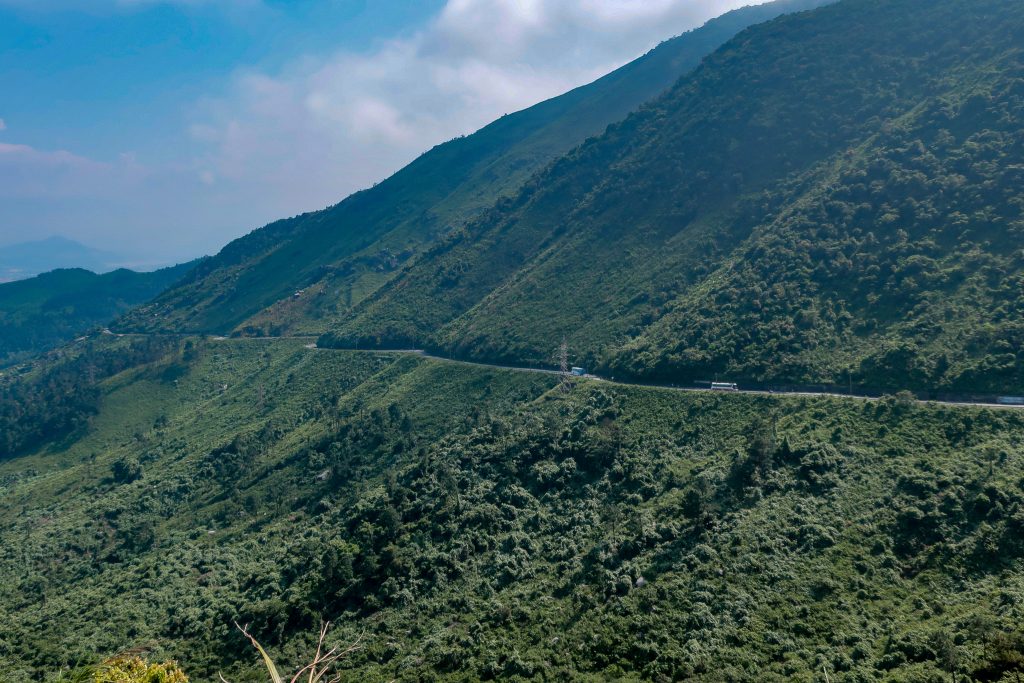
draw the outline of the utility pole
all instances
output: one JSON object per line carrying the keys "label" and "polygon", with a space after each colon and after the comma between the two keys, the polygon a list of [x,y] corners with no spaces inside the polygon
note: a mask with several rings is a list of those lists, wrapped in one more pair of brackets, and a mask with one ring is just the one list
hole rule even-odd
{"label": "utility pole", "polygon": [[568,358],[568,348],[567,343],[563,337],[559,349],[558,356],[559,366],[559,370],[561,378],[561,388],[563,392],[568,393],[572,388],[572,378]]}

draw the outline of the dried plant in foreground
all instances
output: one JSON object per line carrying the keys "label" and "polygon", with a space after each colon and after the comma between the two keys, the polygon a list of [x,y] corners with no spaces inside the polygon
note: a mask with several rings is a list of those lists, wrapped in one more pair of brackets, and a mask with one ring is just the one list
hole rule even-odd
{"label": "dried plant in foreground", "polygon": [[[360,648],[361,635],[351,646],[343,648],[337,646],[325,651],[325,639],[330,626],[329,622],[322,624],[315,655],[311,662],[300,669],[289,679],[287,683],[340,683],[341,675],[333,670],[337,662]],[[236,621],[235,625],[260,653],[271,678],[272,683],[285,683],[285,679],[279,672],[275,664],[267,652],[255,638],[248,632],[247,627],[240,626]],[[223,683],[228,683],[221,674],[217,674]]]}

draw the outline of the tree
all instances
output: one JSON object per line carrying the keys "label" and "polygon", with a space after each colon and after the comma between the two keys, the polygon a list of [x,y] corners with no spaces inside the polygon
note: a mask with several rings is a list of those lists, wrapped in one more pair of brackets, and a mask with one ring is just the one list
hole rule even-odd
{"label": "tree", "polygon": [[114,481],[119,484],[125,484],[133,482],[141,478],[143,474],[143,469],[137,458],[126,456],[115,461],[111,466],[111,470]]}

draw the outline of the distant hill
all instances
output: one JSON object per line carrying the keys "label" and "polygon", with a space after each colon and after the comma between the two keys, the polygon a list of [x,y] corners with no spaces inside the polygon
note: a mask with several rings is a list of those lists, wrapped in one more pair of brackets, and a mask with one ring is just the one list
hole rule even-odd
{"label": "distant hill", "polygon": [[42,273],[61,268],[82,268],[97,272],[109,271],[125,259],[120,255],[95,249],[61,236],[55,236],[40,240],[26,242],[0,247],[0,283],[29,278]]}
{"label": "distant hill", "polygon": [[107,323],[133,306],[146,302],[177,281],[199,262],[192,262],[147,273],[142,273],[121,269],[100,275],[81,268],[56,270],[28,279],[0,284],[0,364],[24,354],[45,351],[71,339],[97,325]]}
{"label": "distant hill", "polygon": [[593,83],[501,119],[470,135],[435,147],[389,179],[330,208],[273,223],[234,242],[193,272],[188,280],[120,323],[123,329],[262,334],[321,332],[388,282],[436,240],[476,218],[500,197],[512,197],[532,174],[662,92],[740,30],[779,15],[820,5],[827,0],[783,0],[731,12],[673,40],[666,41],[644,56]]}

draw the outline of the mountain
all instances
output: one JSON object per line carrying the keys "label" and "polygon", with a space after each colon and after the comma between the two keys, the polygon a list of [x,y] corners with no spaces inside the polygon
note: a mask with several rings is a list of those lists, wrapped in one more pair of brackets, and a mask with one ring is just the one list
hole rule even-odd
{"label": "mountain", "polygon": [[[373,190],[325,212],[255,232],[122,325],[157,330],[218,319],[239,332],[273,322],[286,331],[336,325],[320,339],[92,334],[0,375],[0,680],[110,681],[112,655],[176,659],[195,681],[265,681],[260,657],[234,625],[245,625],[287,672],[310,660],[320,623],[333,623],[330,645],[347,649],[340,675],[358,681],[964,681],[1010,683],[1024,672],[1024,410],[918,402],[906,391],[878,398],[698,391],[631,385],[634,376],[681,380],[717,373],[765,381],[822,377],[877,384],[990,388],[1019,386],[1022,139],[1024,4],[994,0],[844,0],[754,26],[724,44],[660,98],[558,159],[433,243],[424,242],[345,309],[313,317],[302,292],[252,318],[246,311],[293,275],[265,264],[307,263],[306,243],[337,211],[380,210],[381,227],[401,211]],[[323,347],[426,343],[455,356],[544,364],[563,338],[575,353],[627,382],[566,377],[391,351]],[[357,238],[338,228],[340,255]]]}
{"label": "mountain", "polygon": [[86,332],[95,326],[107,323],[134,306],[148,301],[179,280],[199,262],[192,262],[147,273],[139,273],[125,269],[120,269],[100,275],[83,269],[61,269],[19,281],[0,284],[0,365],[16,358],[21,354],[35,353],[53,348]]}
{"label": "mountain", "polygon": [[999,0],[926,2],[922,0],[850,0],[810,12],[785,16],[740,33],[657,100],[547,167],[478,219],[449,234],[344,316],[321,343],[337,346],[424,346],[462,357],[549,366],[562,339],[583,364],[617,376],[681,382],[722,377],[750,384],[825,383],[930,392],[1024,392],[1024,217],[1019,197],[1024,161],[1023,5]]}
{"label": "mountain", "polygon": [[115,254],[94,249],[72,240],[59,236],[54,236],[42,240],[26,242],[0,247],[0,283],[32,277],[38,274],[61,268],[81,268],[101,272],[110,270],[124,258]]}
{"label": "mountain", "polygon": [[330,322],[376,291],[433,242],[487,210],[499,196],[512,196],[533,173],[665,90],[739,30],[779,15],[820,5],[826,0],[782,0],[731,12],[683,36],[665,42],[641,58],[595,82],[501,119],[469,136],[437,146],[388,179],[329,208],[273,223],[236,241],[194,271],[190,279],[120,323],[119,329],[259,334],[320,333],[328,329]]}

